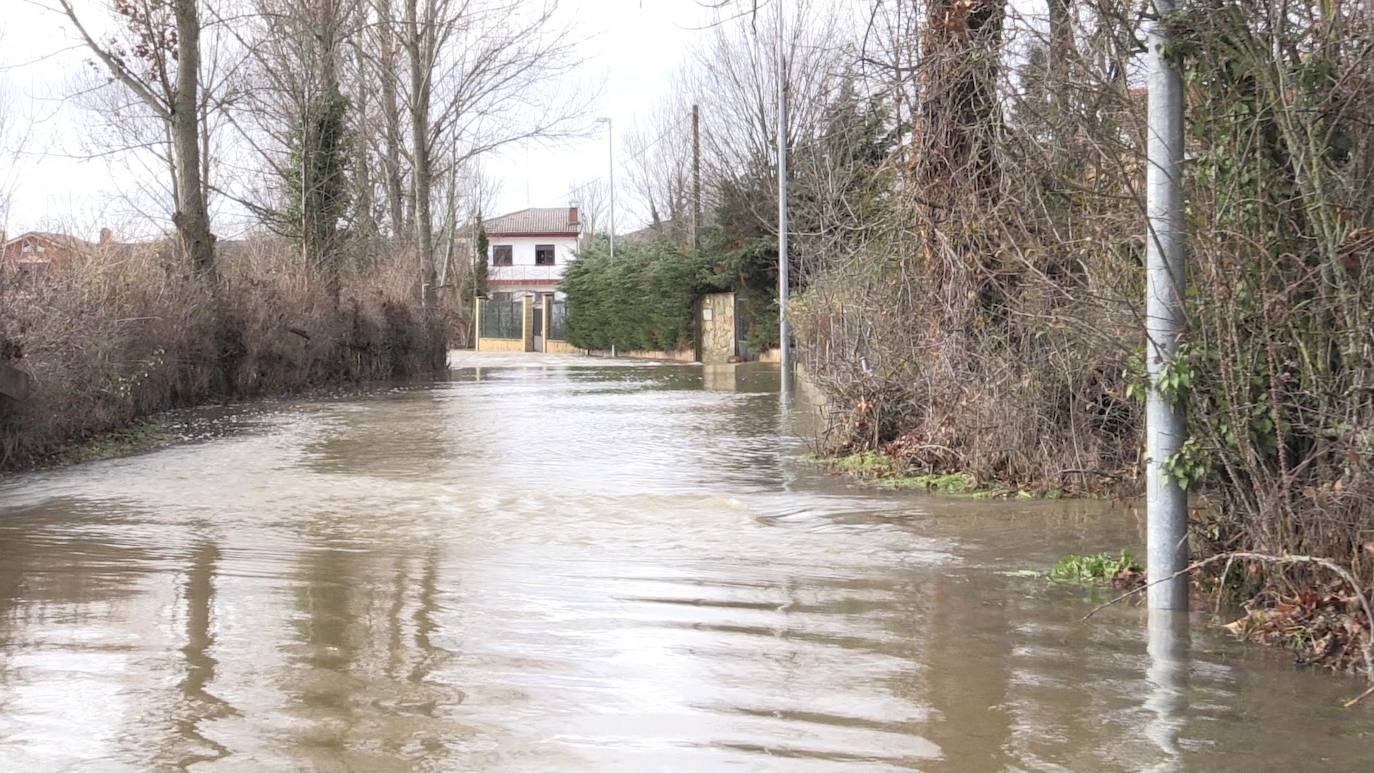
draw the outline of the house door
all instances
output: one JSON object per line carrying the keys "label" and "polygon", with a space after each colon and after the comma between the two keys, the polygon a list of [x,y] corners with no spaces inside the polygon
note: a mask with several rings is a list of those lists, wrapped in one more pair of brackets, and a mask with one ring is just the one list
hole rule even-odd
{"label": "house door", "polygon": [[532,309],[533,313],[532,325],[533,333],[533,348],[535,352],[545,352],[544,342],[545,338],[544,334],[543,315],[544,309],[540,300],[536,300],[535,304]]}

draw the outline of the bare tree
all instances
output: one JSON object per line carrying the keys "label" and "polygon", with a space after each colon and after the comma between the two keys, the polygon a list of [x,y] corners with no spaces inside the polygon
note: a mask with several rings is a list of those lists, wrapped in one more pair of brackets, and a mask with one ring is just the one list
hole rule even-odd
{"label": "bare tree", "polygon": [[691,118],[690,96],[681,88],[676,88],[668,97],[649,123],[632,128],[624,141],[629,186],[642,210],[641,214],[659,236],[681,241],[687,238],[691,225],[693,192]]}
{"label": "bare tree", "polygon": [[178,235],[181,254],[197,275],[214,280],[214,235],[211,231],[203,167],[206,137],[202,120],[203,105],[200,93],[201,35],[202,29],[199,0],[114,0],[108,7],[109,12],[123,21],[120,33],[105,44],[97,40],[69,0],[58,0],[61,9],[74,25],[85,44],[116,81],[141,101],[165,127],[173,152],[173,188],[176,207],[172,219]]}
{"label": "bare tree", "polygon": [[13,190],[17,180],[17,165],[15,161],[22,151],[22,138],[15,137],[17,122],[13,104],[7,92],[3,78],[0,75],[0,242],[4,241],[6,233]]}
{"label": "bare tree", "polygon": [[305,264],[323,274],[330,297],[338,302],[343,247],[340,229],[349,214],[349,199],[353,191],[348,175],[356,146],[348,140],[350,103],[341,90],[342,73],[353,62],[346,45],[361,25],[361,0],[253,0],[250,39],[244,41],[253,61],[251,87],[243,94],[240,127],[251,125],[260,138],[252,140],[276,184],[266,200],[249,204],[273,229],[298,241]]}
{"label": "bare tree", "polygon": [[581,103],[546,93],[546,83],[574,66],[572,36],[562,27],[557,2],[531,3],[515,0],[404,0],[401,41],[409,65],[405,96],[410,118],[410,144],[415,240],[419,256],[423,302],[430,307],[436,301],[437,277],[432,197],[436,175],[443,173],[444,162],[458,164],[507,144],[567,132],[580,117]]}
{"label": "bare tree", "polygon": [[1067,109],[1069,60],[1072,55],[1074,34],[1072,21],[1073,7],[1073,0],[1047,0],[1049,25],[1049,71],[1051,84],[1054,89],[1053,97],[1060,112]]}
{"label": "bare tree", "polygon": [[[370,251],[378,240],[380,229],[378,214],[375,210],[376,200],[375,182],[372,175],[374,155],[371,148],[372,118],[374,113],[373,84],[369,77],[372,70],[366,51],[366,37],[360,33],[347,40],[351,57],[352,99],[352,161],[353,165],[352,192],[353,227],[355,239]],[[363,20],[368,18],[364,9]]]}
{"label": "bare tree", "polygon": [[437,299],[437,279],[430,199],[432,184],[430,118],[433,89],[433,76],[441,41],[447,38],[457,19],[446,18],[448,3],[443,0],[424,0],[425,17],[420,16],[420,0],[405,0],[405,11],[403,44],[408,54],[409,74],[409,92],[415,209],[416,246],[420,259],[421,298],[426,307],[433,307]]}
{"label": "bare tree", "polygon": [[581,248],[585,249],[590,243],[608,233],[609,223],[609,185],[605,179],[599,177],[584,182],[569,191],[569,204],[578,207],[578,217],[581,229]]}
{"label": "bare tree", "polygon": [[373,72],[380,87],[380,121],[382,128],[379,154],[383,162],[386,201],[392,236],[399,236],[412,230],[407,211],[408,198],[403,171],[407,165],[402,127],[403,112],[398,90],[401,83],[401,48],[399,40],[398,21],[393,9],[392,0],[375,0],[375,19],[371,27],[373,31],[372,44],[376,52]]}
{"label": "bare tree", "polygon": [[[784,68],[779,68],[776,45],[769,39],[776,13],[775,5],[759,6],[744,14],[730,4],[724,10],[728,15],[713,27],[708,43],[694,54],[683,87],[700,106],[702,118],[701,135],[706,197],[717,207],[722,183],[730,182],[736,189],[752,186],[760,170],[776,170],[777,74],[783,69],[788,106],[788,135],[792,140],[813,133],[823,119],[827,93],[832,89],[851,49],[852,26],[849,18],[830,0],[800,0],[788,16],[806,22],[787,25],[784,43]],[[753,216],[761,223],[776,223],[776,196],[765,194],[752,199]]]}
{"label": "bare tree", "polygon": [[499,182],[483,174],[479,165],[474,162],[464,165],[452,162],[443,183],[444,213],[442,252],[437,261],[437,281],[440,293],[448,308],[456,311],[459,318],[456,328],[466,334],[472,302],[481,289],[473,281],[477,272],[478,227],[482,214],[499,193]]}

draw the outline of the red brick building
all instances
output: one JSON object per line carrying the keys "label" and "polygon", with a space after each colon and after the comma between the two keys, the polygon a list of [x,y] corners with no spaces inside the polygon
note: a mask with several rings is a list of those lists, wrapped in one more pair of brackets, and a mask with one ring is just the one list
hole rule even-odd
{"label": "red brick building", "polygon": [[4,241],[0,249],[0,271],[16,273],[33,276],[41,276],[59,270],[78,257],[93,255],[112,244],[110,229],[101,229],[100,241],[95,243],[64,234],[32,231]]}

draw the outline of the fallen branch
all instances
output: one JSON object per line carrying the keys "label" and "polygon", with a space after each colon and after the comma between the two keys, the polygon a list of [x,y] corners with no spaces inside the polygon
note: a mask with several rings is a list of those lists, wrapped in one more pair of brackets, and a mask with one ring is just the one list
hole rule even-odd
{"label": "fallen branch", "polygon": [[1072,468],[1060,470],[1059,476],[1061,480],[1066,476],[1071,475],[1082,475],[1080,476],[1093,475],[1109,478],[1115,480],[1122,480],[1127,477],[1123,474],[1097,469],[1080,469]]}
{"label": "fallen branch", "polygon": [[1374,694],[1374,685],[1372,685],[1359,695],[1343,704],[1343,708],[1350,708],[1356,705],[1372,694]]}
{"label": "fallen branch", "polygon": [[[1086,621],[1099,611],[1142,592],[1153,586],[1173,579],[1224,559],[1230,564],[1233,559],[1250,560],[1280,564],[1313,564],[1327,569],[1338,575],[1351,587],[1359,601],[1366,617],[1367,635],[1363,650],[1367,678],[1374,683],[1374,614],[1370,602],[1353,576],[1345,569],[1329,560],[1317,557],[1296,555],[1280,556],[1247,552],[1233,552],[1218,554],[1194,563],[1166,577],[1148,582],[1096,607],[1080,619]],[[1368,692],[1348,705],[1363,699]]]}

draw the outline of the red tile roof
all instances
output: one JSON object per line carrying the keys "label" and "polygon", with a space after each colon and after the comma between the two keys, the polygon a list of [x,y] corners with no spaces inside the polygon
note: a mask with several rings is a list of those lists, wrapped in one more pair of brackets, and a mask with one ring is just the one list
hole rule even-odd
{"label": "red tile roof", "polygon": [[565,234],[576,237],[579,233],[579,224],[574,220],[570,222],[570,215],[576,215],[566,207],[556,208],[529,208],[490,219],[482,223],[488,235],[544,234]]}

